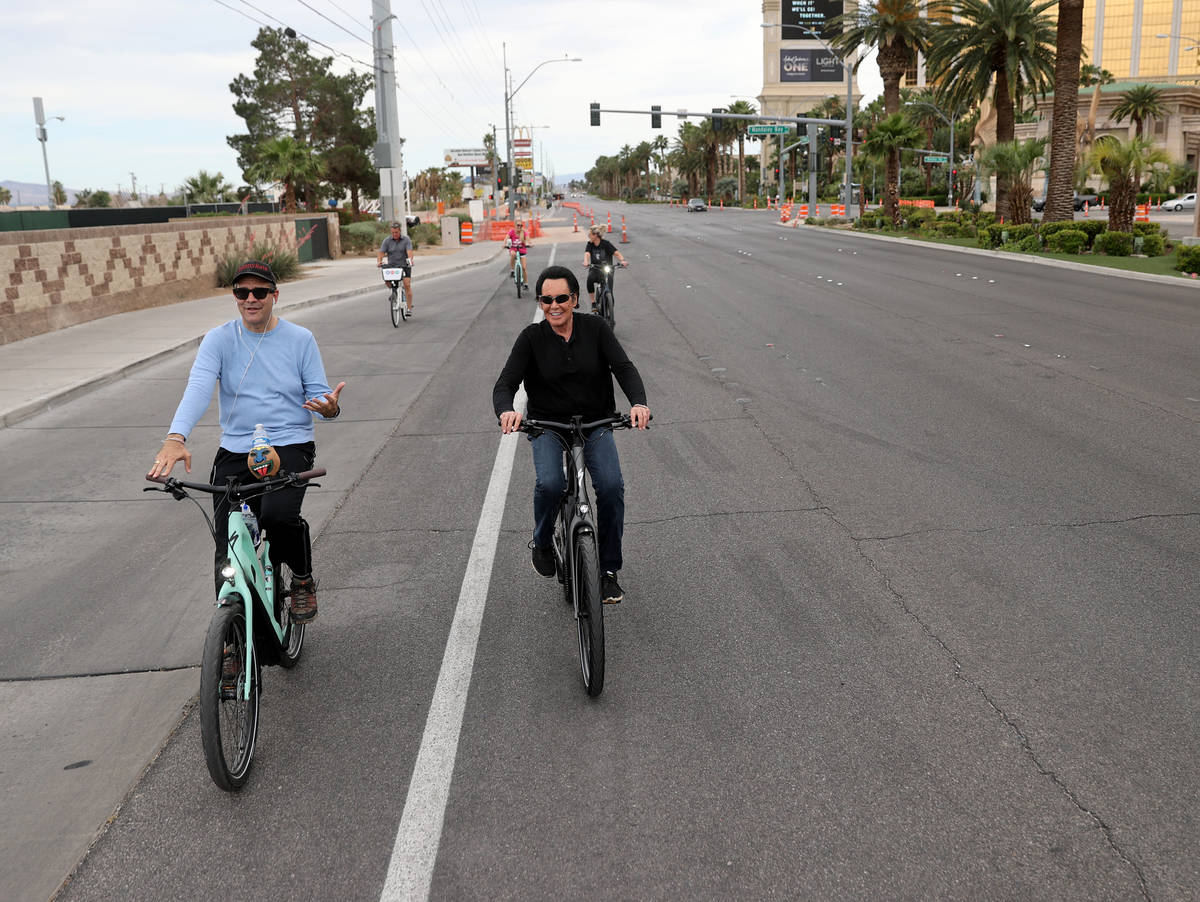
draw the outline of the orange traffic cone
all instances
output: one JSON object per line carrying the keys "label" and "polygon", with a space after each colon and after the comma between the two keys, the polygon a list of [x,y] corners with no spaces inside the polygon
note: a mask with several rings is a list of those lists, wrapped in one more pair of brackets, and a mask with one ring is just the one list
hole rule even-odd
{"label": "orange traffic cone", "polygon": [[607,214],[607,233],[611,233],[612,229],[611,210]]}
{"label": "orange traffic cone", "polygon": [[621,243],[628,243],[626,228],[625,217],[623,214],[621,217]]}
{"label": "orange traffic cone", "polygon": [[576,234],[579,231],[577,222],[578,218],[578,214],[574,212],[573,217],[573,230]]}

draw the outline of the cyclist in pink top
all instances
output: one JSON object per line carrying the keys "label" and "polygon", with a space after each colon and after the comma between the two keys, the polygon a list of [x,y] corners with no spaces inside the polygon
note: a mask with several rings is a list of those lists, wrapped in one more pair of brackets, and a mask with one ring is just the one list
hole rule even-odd
{"label": "cyclist in pink top", "polygon": [[[517,255],[524,257],[527,252],[527,246],[526,235],[523,222],[518,221],[509,231],[505,243],[509,250],[510,256],[510,278],[513,272]],[[521,287],[528,288],[527,282]]]}

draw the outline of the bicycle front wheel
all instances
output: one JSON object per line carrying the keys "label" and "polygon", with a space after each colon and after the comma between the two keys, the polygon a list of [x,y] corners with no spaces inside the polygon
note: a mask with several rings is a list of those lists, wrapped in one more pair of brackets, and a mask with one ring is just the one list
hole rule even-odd
{"label": "bicycle front wheel", "polygon": [[519,257],[514,268],[514,273],[516,285],[516,290],[517,298],[520,299],[522,295],[522,290],[524,278],[524,268],[523,263]]}
{"label": "bicycle front wheel", "polygon": [[588,695],[594,698],[602,692],[605,675],[605,651],[602,596],[600,591],[598,557],[595,535],[591,534],[580,534],[576,536],[575,553],[575,589],[578,599],[577,623],[581,666],[584,685]]}
{"label": "bicycle front wheel", "polygon": [[602,307],[602,313],[603,317],[611,328],[615,326],[615,309],[614,299],[611,291],[605,291]]}
{"label": "bicycle front wheel", "polygon": [[248,779],[257,734],[259,710],[259,677],[252,644],[248,642],[243,605],[239,602],[219,607],[208,629],[201,662],[200,717],[201,734],[206,763],[213,782],[221,789],[230,792],[239,789]]}
{"label": "bicycle front wheel", "polygon": [[390,296],[390,306],[391,320],[394,327],[398,327],[401,321],[404,317],[404,301],[400,291],[396,289],[393,289]]}

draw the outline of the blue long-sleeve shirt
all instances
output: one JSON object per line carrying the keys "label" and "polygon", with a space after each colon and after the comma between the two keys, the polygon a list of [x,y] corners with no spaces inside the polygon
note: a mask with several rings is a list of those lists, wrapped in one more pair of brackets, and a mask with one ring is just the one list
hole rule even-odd
{"label": "blue long-sleeve shirt", "polygon": [[314,440],[313,413],[302,407],[304,402],[331,392],[314,335],[305,328],[280,319],[274,329],[264,333],[249,332],[236,319],[210,330],[202,340],[182,399],[171,422],[170,431],[187,437],[208,408],[215,387],[219,384],[218,405],[222,447],[233,452],[250,452],[255,424],[263,423],[274,446],[290,445]]}

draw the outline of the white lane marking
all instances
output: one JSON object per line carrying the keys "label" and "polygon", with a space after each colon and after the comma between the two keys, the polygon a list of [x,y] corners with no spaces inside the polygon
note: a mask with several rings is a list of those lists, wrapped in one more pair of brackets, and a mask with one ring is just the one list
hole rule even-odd
{"label": "white lane marking", "polygon": [[[428,900],[444,819],[477,645],[517,443],[518,433],[501,437],[470,553],[444,655],[380,898],[381,902],[424,902]],[[524,412],[527,398],[523,386],[516,395],[515,408]],[[552,246],[549,266],[554,264],[557,245]],[[533,322],[544,318],[539,304]]]}

